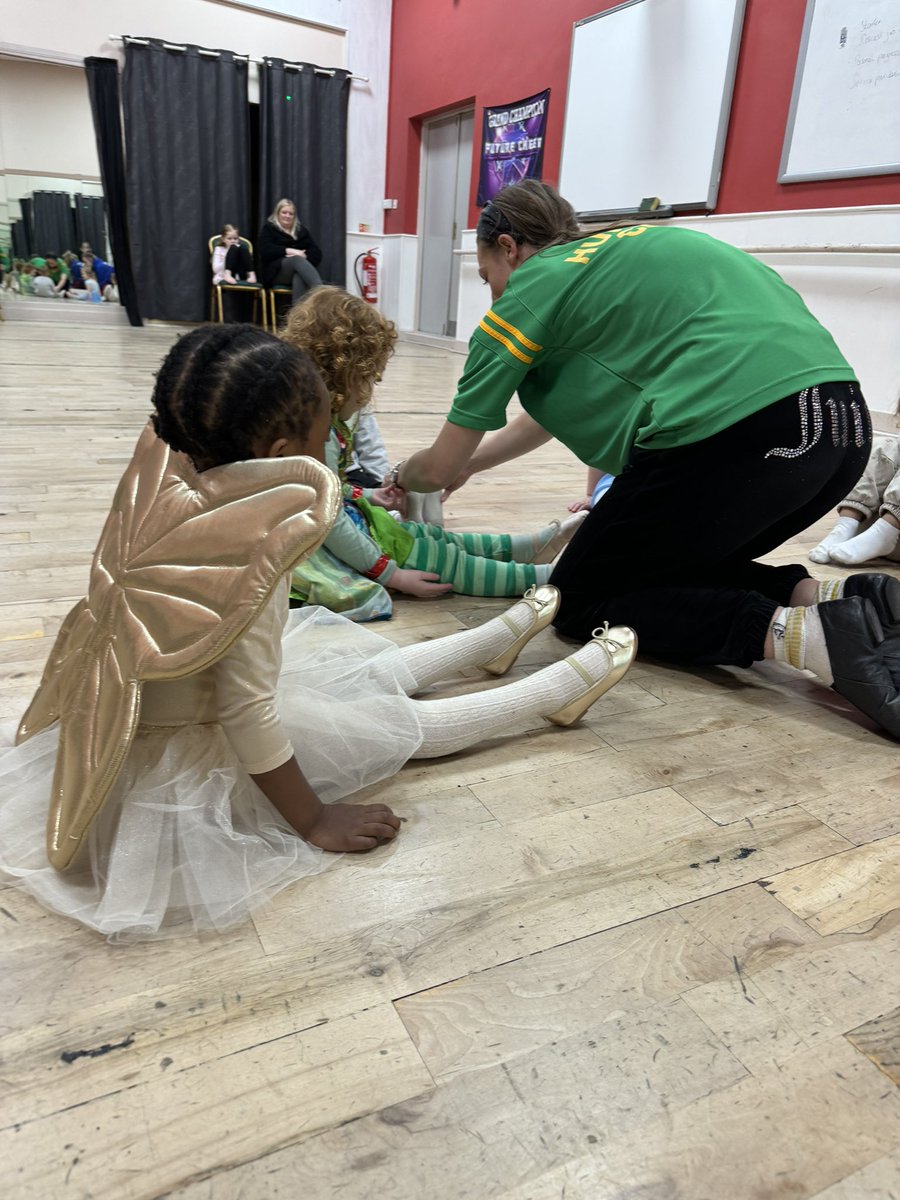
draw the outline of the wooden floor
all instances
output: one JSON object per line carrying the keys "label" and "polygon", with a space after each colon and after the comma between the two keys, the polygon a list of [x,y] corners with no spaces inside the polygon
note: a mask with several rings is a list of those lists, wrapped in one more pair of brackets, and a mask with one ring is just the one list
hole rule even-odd
{"label": "wooden floor", "polygon": [[[368,855],[337,858],[329,871],[282,893],[272,907],[230,935],[115,948],[8,887],[0,892],[3,1195],[11,1200],[170,1198],[174,1200],[574,1200],[883,1200],[900,1196],[900,830],[898,748],[834,694],[785,669],[684,671],[640,660],[625,680],[570,731],[538,724],[448,760],[416,764],[378,790],[407,820],[398,842]],[[177,332],[7,322],[0,330],[1,717],[17,718],[36,683],[53,633],[85,585],[88,563],[111,493],[148,411],[152,374]],[[473,480],[448,506],[451,527],[526,529],[559,515],[582,488],[582,469],[553,445],[524,462]],[[389,451],[398,458],[432,438],[464,360],[442,350],[402,343],[378,396]],[[383,634],[401,642],[453,632],[503,608],[502,602],[454,598],[437,602],[400,601]],[[569,652],[548,630],[527,649],[517,674]],[[773,557],[803,560],[812,531]]]}

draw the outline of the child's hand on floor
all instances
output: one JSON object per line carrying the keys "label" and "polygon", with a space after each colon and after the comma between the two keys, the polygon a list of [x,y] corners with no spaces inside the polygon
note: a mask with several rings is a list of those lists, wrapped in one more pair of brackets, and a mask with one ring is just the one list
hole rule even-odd
{"label": "child's hand on floor", "polygon": [[360,852],[370,850],[383,841],[394,839],[400,828],[400,819],[385,805],[366,805],[362,806],[340,803],[324,804],[315,825],[306,833],[306,840],[325,850],[335,852]]}
{"label": "child's hand on floor", "polygon": [[390,588],[420,598],[438,598],[452,590],[452,585],[448,583],[441,583],[439,575],[433,573],[410,569],[397,568],[386,585]]}
{"label": "child's hand on floor", "polygon": [[588,494],[580,499],[573,502],[568,505],[568,512],[575,513],[586,510],[590,510],[592,497]]}

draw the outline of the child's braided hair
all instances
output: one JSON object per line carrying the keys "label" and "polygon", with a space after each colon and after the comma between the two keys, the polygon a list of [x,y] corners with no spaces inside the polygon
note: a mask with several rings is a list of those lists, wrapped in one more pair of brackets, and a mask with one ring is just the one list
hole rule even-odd
{"label": "child's braided hair", "polygon": [[306,438],[326,398],[323,381],[307,354],[251,324],[207,325],[182,336],[172,348],[158,371],[153,397],[153,425],[158,436],[174,449],[188,454],[199,471],[220,465],[255,457],[262,448],[281,437]]}

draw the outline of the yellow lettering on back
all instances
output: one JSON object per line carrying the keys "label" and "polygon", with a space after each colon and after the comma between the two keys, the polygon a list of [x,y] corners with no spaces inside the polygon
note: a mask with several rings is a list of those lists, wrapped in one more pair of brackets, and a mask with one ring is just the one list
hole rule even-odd
{"label": "yellow lettering on back", "polygon": [[567,262],[577,262],[583,264],[587,264],[590,260],[589,256],[596,252],[606,241],[610,240],[611,235],[606,233],[600,233],[592,235],[588,240],[581,243],[573,255],[564,260]]}

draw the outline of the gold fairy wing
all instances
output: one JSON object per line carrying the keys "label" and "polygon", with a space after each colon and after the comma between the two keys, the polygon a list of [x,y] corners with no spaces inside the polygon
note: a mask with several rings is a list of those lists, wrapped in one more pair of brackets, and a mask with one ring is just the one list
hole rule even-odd
{"label": "gold fairy wing", "polygon": [[316,461],[302,458],[252,460],[197,473],[186,457],[170,450],[147,426],[122,479],[94,557],[88,598],[73,610],[60,632],[37,693],[19,728],[21,741],[60,718],[60,739],[48,824],[48,856],[56,868],[68,866],[110,791],[126,757],[139,720],[142,681],[173,679],[201,670],[219,659],[250,625],[284,573],[323,542],[340,508],[341,496],[338,478]]}

